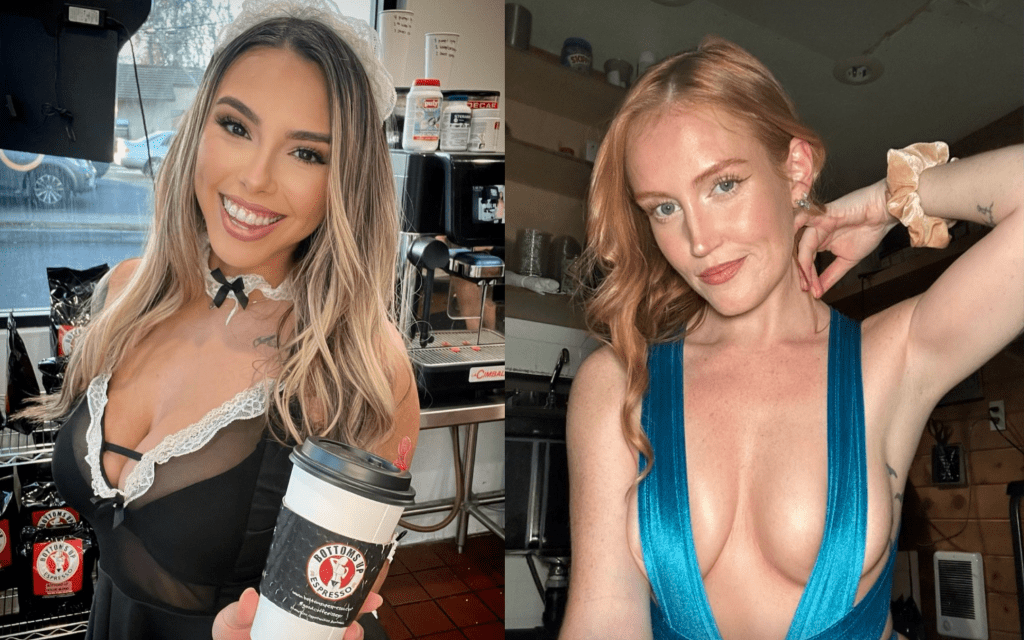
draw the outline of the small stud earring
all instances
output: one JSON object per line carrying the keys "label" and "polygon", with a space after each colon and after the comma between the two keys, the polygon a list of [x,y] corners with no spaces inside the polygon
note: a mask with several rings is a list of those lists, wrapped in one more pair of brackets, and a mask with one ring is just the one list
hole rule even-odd
{"label": "small stud earring", "polygon": [[796,201],[795,207],[808,211],[810,210],[811,206],[810,202],[806,193],[805,193],[803,197]]}

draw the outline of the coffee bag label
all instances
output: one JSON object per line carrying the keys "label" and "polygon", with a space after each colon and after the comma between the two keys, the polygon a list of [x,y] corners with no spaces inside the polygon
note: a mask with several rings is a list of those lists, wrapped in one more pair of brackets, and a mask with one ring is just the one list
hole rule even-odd
{"label": "coffee bag label", "polygon": [[38,596],[49,596],[70,595],[81,590],[83,581],[82,560],[83,547],[82,540],[73,538],[45,543],[33,544],[33,593]]}
{"label": "coffee bag label", "polygon": [[49,509],[32,511],[31,519],[34,526],[38,528],[50,528],[73,525],[78,523],[80,519],[77,511],[69,507],[60,507]]}
{"label": "coffee bag label", "polygon": [[335,533],[299,516],[282,505],[261,586],[262,595],[279,607],[304,620],[327,626],[343,628],[355,620],[387,557],[391,545],[369,543]]}
{"label": "coffee bag label", "polygon": [[12,562],[12,548],[10,536],[10,521],[6,518],[0,520],[0,568],[11,566]]}

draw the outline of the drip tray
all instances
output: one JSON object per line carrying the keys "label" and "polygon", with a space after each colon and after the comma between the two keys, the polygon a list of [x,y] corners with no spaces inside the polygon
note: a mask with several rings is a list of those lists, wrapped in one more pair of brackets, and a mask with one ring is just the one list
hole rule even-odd
{"label": "drip tray", "polygon": [[483,330],[480,335],[480,344],[477,343],[477,331],[439,331],[431,333],[434,339],[427,347],[419,347],[416,339],[407,344],[407,351],[417,373],[417,380],[421,393],[442,394],[496,390],[504,387],[505,359],[504,336],[492,330]]}

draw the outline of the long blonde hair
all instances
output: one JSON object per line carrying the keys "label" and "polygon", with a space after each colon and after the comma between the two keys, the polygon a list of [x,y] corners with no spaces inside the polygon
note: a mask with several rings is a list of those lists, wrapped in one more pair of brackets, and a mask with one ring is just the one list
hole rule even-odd
{"label": "long blonde hair", "polygon": [[[681,337],[692,319],[694,328],[703,319],[707,306],[665,259],[652,236],[647,215],[636,205],[626,172],[627,144],[647,126],[679,105],[719,107],[746,123],[781,171],[793,138],[805,139],[811,146],[815,179],[825,162],[825,148],[820,138],[800,121],[790,98],[765,66],[739,46],[715,36],[707,36],[696,49],[677,54],[651,67],[633,86],[613,120],[601,146],[591,178],[586,229],[587,241],[579,270],[587,279],[582,289],[588,327],[595,336],[613,349],[627,371],[627,391],[620,417],[625,438],[653,464],[651,445],[640,427],[630,421],[648,386],[647,346]],[[812,208],[822,210],[812,191]]]}
{"label": "long blonde hair", "polygon": [[[292,276],[295,294],[293,307],[278,323],[279,349],[275,385],[269,385],[271,421],[297,442],[310,435],[328,435],[367,449],[392,431],[395,404],[392,386],[398,372],[387,366],[404,358],[388,334],[393,318],[393,278],[399,228],[388,147],[365,70],[343,39],[320,21],[281,16],[256,24],[215,53],[164,161],[156,183],[154,220],[141,261],[122,295],[107,304],[76,342],[61,394],[26,412],[34,418],[57,418],[67,414],[95,376],[118,366],[130,349],[189,300],[206,295],[200,268],[205,224],[194,189],[195,163],[200,138],[218,87],[228,68],[244,53],[256,47],[287,48],[320,66],[326,80],[329,95],[331,150],[325,221],[298,247]],[[282,339],[287,320],[292,317],[295,329]]]}

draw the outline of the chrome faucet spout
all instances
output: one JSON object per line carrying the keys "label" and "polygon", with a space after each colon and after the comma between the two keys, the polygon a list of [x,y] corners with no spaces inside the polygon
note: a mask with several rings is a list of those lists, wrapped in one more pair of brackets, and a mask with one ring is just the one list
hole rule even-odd
{"label": "chrome faucet spout", "polygon": [[546,399],[545,406],[549,408],[553,407],[555,402],[555,387],[560,376],[563,366],[569,363],[570,359],[570,354],[567,348],[562,348],[549,383],[549,392]]}

